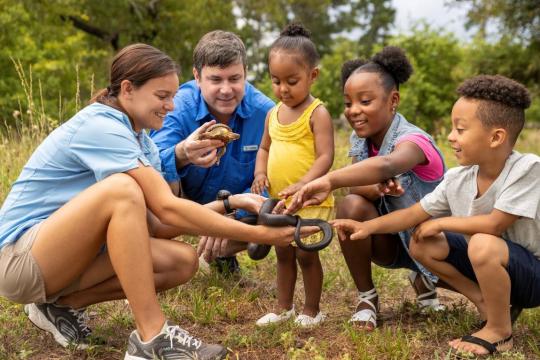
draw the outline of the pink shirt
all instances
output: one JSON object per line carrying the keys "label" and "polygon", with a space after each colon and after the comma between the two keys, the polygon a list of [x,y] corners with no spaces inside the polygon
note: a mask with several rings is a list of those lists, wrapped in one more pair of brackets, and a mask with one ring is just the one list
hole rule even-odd
{"label": "pink shirt", "polygon": [[[418,134],[408,134],[397,140],[396,146],[405,141],[409,141],[417,145],[423,151],[427,161],[427,164],[420,164],[414,167],[412,170],[417,176],[423,180],[430,181],[436,180],[442,177],[444,173],[444,166],[442,158],[426,136]],[[371,142],[368,150],[369,157],[377,156],[379,151]]]}

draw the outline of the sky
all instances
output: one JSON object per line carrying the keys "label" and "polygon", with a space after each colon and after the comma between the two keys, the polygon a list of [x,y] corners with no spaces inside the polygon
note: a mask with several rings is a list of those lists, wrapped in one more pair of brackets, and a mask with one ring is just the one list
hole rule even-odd
{"label": "sky", "polygon": [[464,26],[466,19],[467,5],[453,6],[444,6],[445,0],[393,0],[393,4],[396,9],[396,18],[395,23],[397,33],[405,32],[411,28],[414,23],[422,19],[426,20],[429,24],[435,27],[442,27],[447,30],[454,33],[458,38],[465,41],[471,38],[472,32],[466,30]]}

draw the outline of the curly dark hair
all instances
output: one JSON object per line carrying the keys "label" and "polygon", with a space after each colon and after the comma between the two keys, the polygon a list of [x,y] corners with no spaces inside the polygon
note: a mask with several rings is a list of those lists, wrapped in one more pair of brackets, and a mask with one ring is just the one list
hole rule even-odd
{"label": "curly dark hair", "polygon": [[289,53],[297,54],[301,62],[312,68],[318,65],[320,57],[315,45],[311,39],[311,32],[300,23],[294,22],[289,24],[283,29],[278,38],[270,45],[269,58],[276,52],[282,50]]}
{"label": "curly dark hair", "polygon": [[525,119],[525,110],[530,106],[531,102],[530,94],[525,86],[516,81],[501,75],[480,75],[466,80],[457,88],[457,93],[462,97],[480,101],[476,115],[485,127],[502,127],[508,131],[512,144],[514,144],[524,125]]}
{"label": "curly dark hair", "polygon": [[368,61],[363,59],[355,59],[353,60],[349,60],[344,63],[343,64],[341,70],[341,83],[343,89],[347,80],[354,71],[360,67],[366,64]]}
{"label": "curly dark hair", "polygon": [[377,73],[380,75],[384,89],[388,92],[394,88],[399,89],[399,85],[405,83],[409,78],[413,72],[412,66],[405,53],[401,48],[393,46],[386,46],[378,53],[373,56],[370,60],[356,59],[345,62],[342,67],[342,86],[344,86],[346,81],[352,74],[366,72]]}

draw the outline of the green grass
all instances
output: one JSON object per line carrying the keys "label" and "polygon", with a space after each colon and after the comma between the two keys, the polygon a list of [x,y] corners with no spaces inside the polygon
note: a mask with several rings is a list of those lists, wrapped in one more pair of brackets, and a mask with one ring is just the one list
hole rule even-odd
{"label": "green grass", "polygon": [[[334,241],[329,248],[320,253],[325,273],[321,309],[329,315],[324,325],[311,331],[300,330],[290,323],[262,329],[255,328],[254,322],[276,304],[275,273],[275,254],[272,250],[268,259],[258,262],[252,261],[245,254],[239,256],[243,272],[243,279],[225,279],[211,271],[200,271],[190,283],[159,296],[166,315],[188,330],[208,341],[221,342],[233,350],[230,359],[445,359],[448,352],[447,340],[472,332],[478,320],[473,310],[463,297],[444,290],[439,291],[441,299],[449,308],[442,313],[423,315],[414,304],[414,295],[406,279],[407,272],[403,270],[390,271],[374,266],[373,276],[381,298],[380,327],[368,335],[351,327],[347,322],[355,305],[355,290],[340,252],[338,244]],[[0,359],[122,359],[128,337],[135,324],[126,304],[120,300],[90,307],[91,323],[95,334],[106,341],[106,345],[96,345],[85,351],[59,348],[51,337],[31,325],[22,311],[22,306],[0,298]],[[50,129],[35,119],[26,118],[18,130],[0,134],[0,201],[4,199],[28,157]],[[523,359],[540,358],[540,310],[526,310],[515,326],[515,347],[511,352],[494,357],[498,359]],[[540,130],[527,130],[520,138],[517,148],[521,151],[539,153]],[[351,161],[346,157],[348,137],[347,131],[339,131],[336,136],[336,167],[343,167]],[[296,309],[302,309],[303,297],[302,281],[299,275],[295,297]],[[448,147],[441,140],[441,146],[450,166],[456,165]],[[337,193],[338,198],[344,193],[340,189]]]}

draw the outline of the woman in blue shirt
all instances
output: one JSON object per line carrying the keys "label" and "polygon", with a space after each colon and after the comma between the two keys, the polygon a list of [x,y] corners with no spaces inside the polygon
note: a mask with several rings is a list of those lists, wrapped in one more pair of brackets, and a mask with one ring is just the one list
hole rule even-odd
{"label": "woman in blue shirt", "polygon": [[[193,202],[175,197],[161,175],[158,150],[143,129],[160,129],[166,114],[174,108],[173,99],[178,87],[177,66],[167,55],[149,45],[135,44],[122,49],[113,60],[110,73],[110,85],[94,98],[94,102],[51,133],[35,151],[14,184],[0,211],[0,294],[15,302],[26,303],[25,311],[33,323],[54,335],[56,341],[65,346],[72,342],[81,347],[86,346],[90,331],[84,322],[84,309],[89,305],[109,300],[127,297],[134,315],[137,329],[130,337],[125,359],[148,359],[188,353],[200,359],[220,359],[226,355],[226,348],[220,345],[205,344],[165,319],[157,299],[156,291],[172,288],[189,280],[196,272],[198,263],[195,251],[185,243],[168,240],[182,233],[197,234],[284,245],[292,239],[294,228],[253,227],[221,216],[218,212],[224,212],[224,203],[214,202],[204,207]],[[263,199],[254,195],[235,195],[229,198],[230,207],[256,211]]]}

